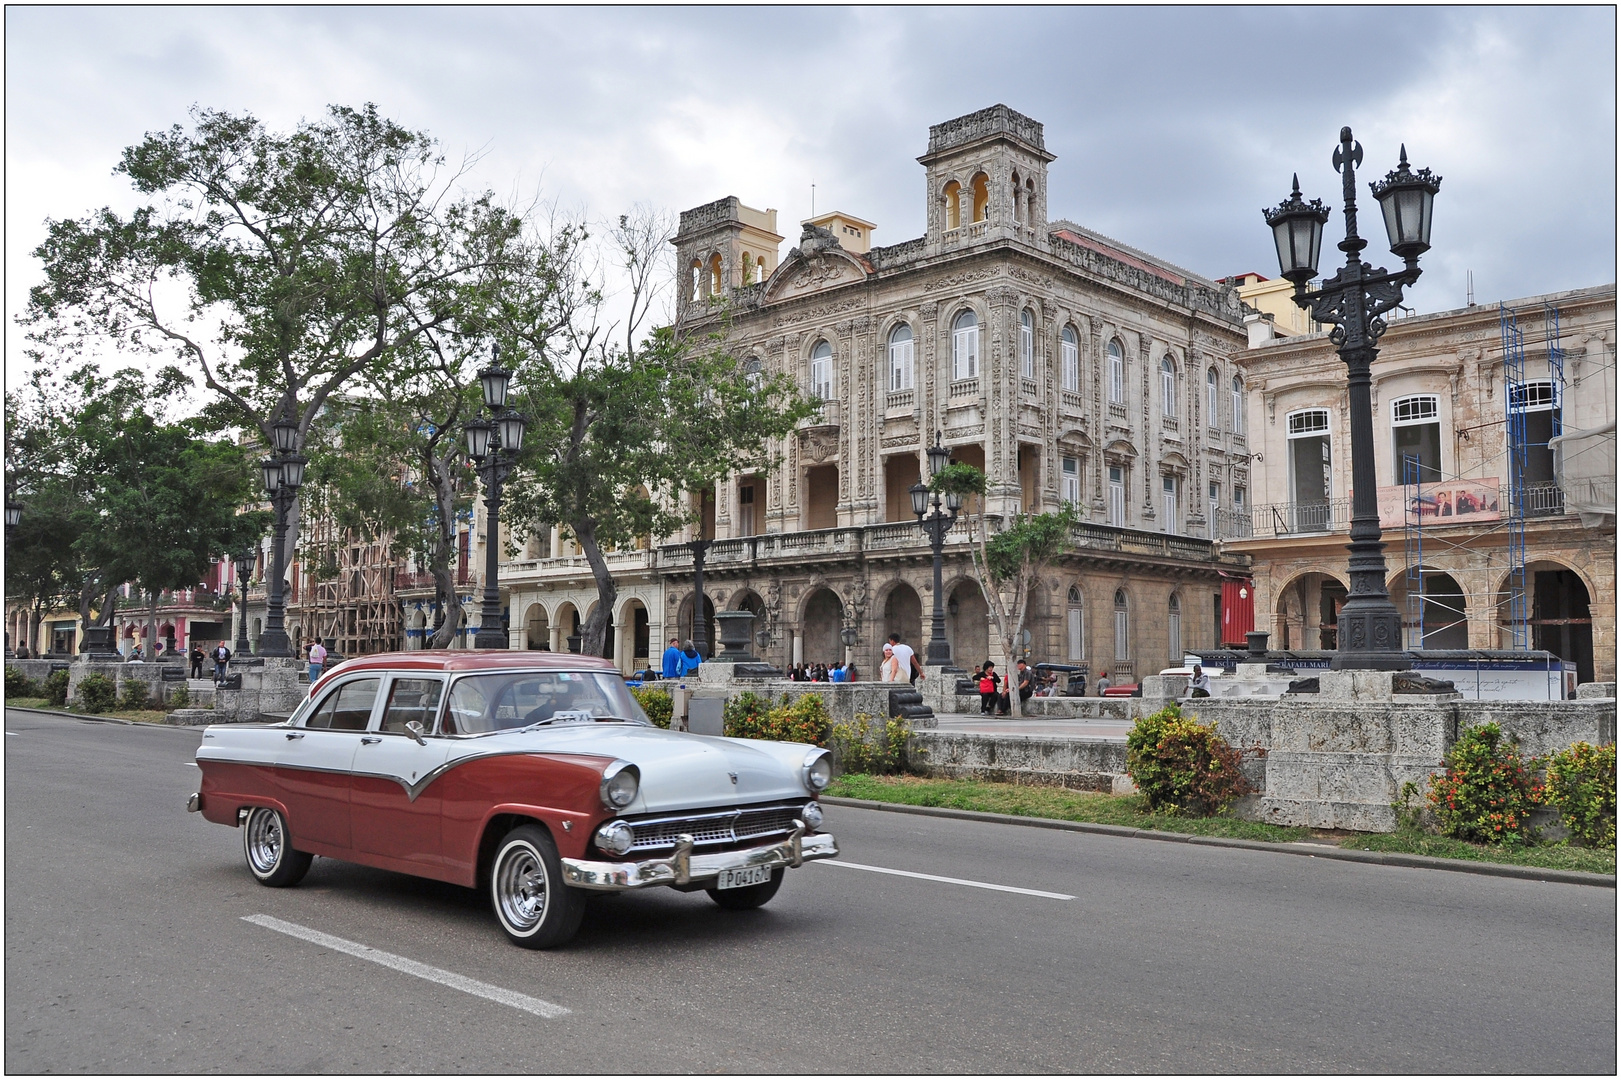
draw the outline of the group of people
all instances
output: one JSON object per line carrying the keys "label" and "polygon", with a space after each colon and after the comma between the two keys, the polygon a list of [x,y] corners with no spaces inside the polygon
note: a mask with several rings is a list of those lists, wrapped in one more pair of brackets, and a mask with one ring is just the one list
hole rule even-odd
{"label": "group of people", "polygon": [[[924,676],[922,665],[911,647],[902,643],[898,634],[891,634],[883,647],[883,658],[879,674],[880,681],[913,683]],[[690,639],[683,644],[679,638],[672,638],[662,656],[659,676],[668,679],[686,678],[698,670],[703,659]],[[813,682],[851,682],[859,679],[856,664],[836,662],[830,665],[797,663],[789,667],[786,677],[792,681]]]}
{"label": "group of people", "polygon": [[199,644],[192,644],[188,657],[190,666],[189,677],[195,679],[201,679],[204,664],[211,660],[214,666],[213,681],[217,684],[222,682],[227,678],[228,665],[233,655],[232,650],[222,641],[205,655]]}
{"label": "group of people", "polygon": [[693,641],[689,640],[683,646],[679,638],[671,638],[661,660],[661,677],[668,679],[684,678],[696,672],[700,666],[702,658]]}
{"label": "group of people", "polygon": [[993,661],[986,660],[971,676],[978,690],[981,700],[981,714],[986,715],[1009,715],[1011,708],[1011,693],[1018,692],[1021,702],[1031,699],[1037,691],[1037,675],[1024,659],[1016,661],[1014,675],[1005,678],[995,670],[996,666]]}
{"label": "group of people", "polygon": [[857,676],[855,665],[836,662],[832,665],[821,664],[809,665],[802,663],[790,666],[787,672],[787,678],[793,681],[824,682],[853,682]]}

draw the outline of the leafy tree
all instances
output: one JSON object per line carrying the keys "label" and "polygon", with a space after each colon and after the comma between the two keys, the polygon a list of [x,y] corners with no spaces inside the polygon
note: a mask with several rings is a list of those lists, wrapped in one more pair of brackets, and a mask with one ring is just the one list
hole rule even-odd
{"label": "leafy tree", "polygon": [[[388,121],[370,104],[359,110],[333,105],[322,121],[304,121],[291,133],[268,132],[252,115],[194,108],[190,131],[177,125],[126,149],[117,168],[151,202],[125,217],[107,208],[79,221],[47,221],[47,237],[33,254],[43,262],[45,282],[32,290],[25,318],[37,355],[69,355],[94,343],[176,357],[197,373],[212,394],[214,420],[244,425],[270,446],[272,423],[285,412],[297,420],[300,450],[325,402],[354,378],[398,365],[410,344],[460,312],[518,233],[518,221],[484,195],[455,197],[462,170],[447,172],[433,139]],[[296,517],[288,530],[288,552],[296,541]]]}
{"label": "leafy tree", "polygon": [[505,304],[491,315],[504,354],[518,358],[518,405],[531,419],[519,468],[511,482],[506,511],[516,534],[560,525],[580,546],[597,586],[598,603],[581,628],[582,653],[602,656],[618,592],[603,553],[674,532],[693,517],[682,496],[709,488],[718,478],[743,469],[767,470],[775,464],[766,448],[814,410],[787,376],[767,378],[745,371],[719,335],[695,340],[665,326],[644,337],[638,332],[659,288],[659,259],[672,233],[667,219],[640,210],[619,218],[608,234],[628,286],[623,297],[629,312],[622,326],[604,326],[604,296],[584,264],[584,230],[554,230],[549,245],[532,247],[530,275],[506,284]]}
{"label": "leafy tree", "polygon": [[[977,547],[972,553],[975,574],[993,618],[1004,653],[1010,662],[1018,657],[1028,615],[1031,591],[1050,565],[1073,545],[1073,529],[1078,520],[1072,507],[1067,503],[1061,511],[1031,515],[1017,514],[993,534],[985,514],[971,515]],[[985,478],[978,468],[955,462],[939,472],[930,483],[933,490],[967,496],[984,494]],[[1016,685],[1016,669],[1009,668],[1010,715],[1021,716],[1021,705]]]}

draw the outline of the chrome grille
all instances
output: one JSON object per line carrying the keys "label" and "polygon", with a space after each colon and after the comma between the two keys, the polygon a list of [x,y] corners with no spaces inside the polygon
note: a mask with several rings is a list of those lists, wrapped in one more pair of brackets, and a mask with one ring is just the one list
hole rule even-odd
{"label": "chrome grille", "polygon": [[731,809],[714,813],[628,822],[633,832],[632,853],[674,848],[678,836],[684,833],[693,835],[695,847],[710,847],[787,835],[792,830],[794,820],[802,816],[804,803]]}

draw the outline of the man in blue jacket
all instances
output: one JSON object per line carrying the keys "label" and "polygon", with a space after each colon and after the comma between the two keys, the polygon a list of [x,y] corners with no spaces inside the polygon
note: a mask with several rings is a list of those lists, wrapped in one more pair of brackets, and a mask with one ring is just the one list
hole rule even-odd
{"label": "man in blue jacket", "polygon": [[684,678],[698,670],[702,659],[692,640],[687,640],[684,649],[680,651],[680,676]]}
{"label": "man in blue jacket", "polygon": [[663,678],[671,679],[680,677],[682,673],[682,651],[680,647],[678,638],[672,638],[667,649],[663,652],[661,674]]}

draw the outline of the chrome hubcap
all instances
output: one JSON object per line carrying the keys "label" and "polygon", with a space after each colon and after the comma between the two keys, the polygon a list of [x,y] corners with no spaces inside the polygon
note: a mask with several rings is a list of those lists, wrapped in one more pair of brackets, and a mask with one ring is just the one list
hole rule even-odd
{"label": "chrome hubcap", "polygon": [[545,911],[547,895],[547,882],[545,869],[537,854],[526,845],[515,845],[502,861],[496,876],[496,895],[504,918],[513,929],[522,932],[532,929],[541,921]]}
{"label": "chrome hubcap", "polygon": [[271,872],[277,864],[283,841],[279,815],[272,811],[261,808],[253,811],[247,824],[246,845],[248,859],[253,868],[262,874]]}

